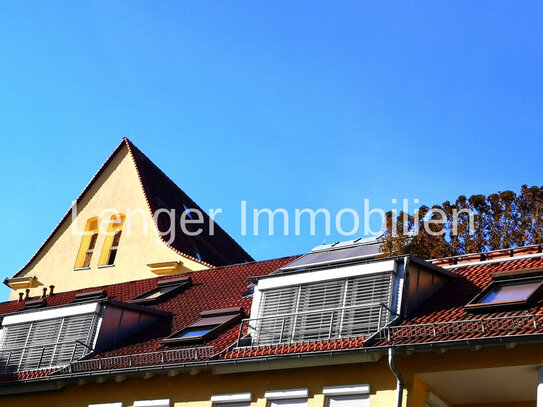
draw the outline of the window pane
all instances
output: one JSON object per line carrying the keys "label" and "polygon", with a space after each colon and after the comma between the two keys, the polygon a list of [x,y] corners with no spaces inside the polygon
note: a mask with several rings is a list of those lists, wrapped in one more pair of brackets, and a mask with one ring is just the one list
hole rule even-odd
{"label": "window pane", "polygon": [[483,298],[481,299],[480,303],[488,303],[510,301],[519,301],[526,300],[535,290],[540,285],[541,281],[534,281],[536,282],[531,282],[512,284],[507,285],[503,284],[497,286]]}
{"label": "window pane", "polygon": [[191,328],[180,333],[177,337],[182,338],[197,337],[202,336],[208,333],[217,326],[209,326],[207,327],[199,327]]}

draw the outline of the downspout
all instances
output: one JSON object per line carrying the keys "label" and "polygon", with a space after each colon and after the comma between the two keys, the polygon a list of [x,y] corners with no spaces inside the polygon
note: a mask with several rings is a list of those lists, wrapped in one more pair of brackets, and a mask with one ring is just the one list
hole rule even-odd
{"label": "downspout", "polygon": [[[403,378],[395,363],[395,351],[391,345],[388,350],[388,361],[390,369],[396,378],[396,407],[402,407],[403,401],[403,397],[404,383]],[[409,260],[409,256],[404,257],[404,283],[402,288],[403,292],[407,290],[407,285],[409,284],[408,275]],[[403,295],[399,302],[398,313],[399,314],[398,318],[404,317],[405,310],[404,309],[404,305],[405,299]],[[389,330],[388,341],[390,345],[391,339]]]}
{"label": "downspout", "polygon": [[388,358],[389,366],[396,378],[397,385],[396,386],[397,396],[396,403],[396,407],[402,407],[403,399],[403,395],[404,383],[403,378],[397,367],[395,363],[395,351],[391,346],[388,350]]}

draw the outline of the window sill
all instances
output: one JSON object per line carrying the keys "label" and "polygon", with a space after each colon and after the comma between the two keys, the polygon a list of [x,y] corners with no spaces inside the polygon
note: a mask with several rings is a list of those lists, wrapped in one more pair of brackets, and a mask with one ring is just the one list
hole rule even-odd
{"label": "window sill", "polygon": [[79,271],[90,270],[90,267],[81,267],[77,268],[73,268],[73,271]]}
{"label": "window sill", "polygon": [[115,267],[115,265],[113,264],[111,265],[100,265],[99,264],[98,269],[108,268]]}

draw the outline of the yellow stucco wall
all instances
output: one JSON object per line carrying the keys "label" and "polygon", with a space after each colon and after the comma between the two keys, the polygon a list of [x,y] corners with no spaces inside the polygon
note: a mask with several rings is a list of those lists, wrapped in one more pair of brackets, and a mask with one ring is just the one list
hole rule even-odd
{"label": "yellow stucco wall", "polygon": [[0,406],[86,407],[90,404],[122,401],[125,407],[130,406],[137,400],[159,399],[170,398],[174,407],[211,407],[211,395],[218,394],[245,392],[252,392],[252,407],[266,407],[265,392],[269,390],[280,390],[296,388],[309,388],[308,407],[325,407],[325,398],[322,393],[324,387],[328,386],[358,384],[370,384],[370,407],[389,407],[394,405],[395,395],[395,380],[384,359],[375,363],[305,368],[216,375],[209,371],[192,374],[182,373],[173,377],[159,375],[146,379],[128,379],[119,383],[112,379],[104,383],[72,384],[60,390],[15,396],[0,396]]}
{"label": "yellow stucco wall", "polygon": [[[39,286],[31,288],[31,295],[41,295],[43,286],[55,285],[56,292],[85,288],[127,281],[156,277],[146,265],[150,263],[170,261],[183,261],[182,272],[206,268],[204,265],[181,256],[160,241],[144,196],[132,158],[124,145],[120,150],[77,206],[78,213],[73,228],[71,218],[67,219],[43,250],[24,271],[21,276],[34,276],[38,278]],[[106,235],[100,232],[89,269],[74,271],[74,265],[81,241],[81,236],[74,235],[73,230],[80,232],[84,230],[87,220],[92,217],[102,215],[105,221],[109,220],[113,214],[111,209],[127,214],[135,214],[126,219],[114,267],[97,268],[99,259]],[[10,299],[18,298],[17,292],[12,291]],[[103,230],[107,232],[107,221],[101,225]],[[147,233],[144,232],[147,224]]]}
{"label": "yellow stucco wall", "polygon": [[[149,378],[116,376],[99,383],[92,379],[85,379],[85,384],[69,383],[60,390],[0,397],[0,406],[86,407],[90,404],[122,401],[125,407],[132,406],[134,401],[141,400],[170,398],[175,407],[211,407],[210,397],[215,394],[252,392],[252,407],[267,407],[267,401],[264,397],[265,391],[299,388],[309,388],[308,407],[325,407],[325,398],[322,393],[325,386],[370,384],[370,407],[394,407],[396,398],[396,381],[388,366],[385,356],[375,362],[311,367],[289,368],[295,361],[285,362],[282,369],[263,371],[249,371],[225,374],[215,374],[210,370],[182,372],[172,376],[162,373]],[[424,407],[428,390],[441,397],[437,389],[432,389],[416,377],[418,373],[482,368],[493,366],[507,366],[543,364],[543,348],[539,345],[520,345],[514,349],[506,349],[502,346],[477,351],[465,350],[452,350],[443,354],[435,352],[422,352],[407,356],[398,356],[397,363],[406,383],[403,407]],[[502,404],[452,405],[450,407],[531,407],[536,405],[533,400]],[[328,363],[334,363],[337,358],[329,358]]]}

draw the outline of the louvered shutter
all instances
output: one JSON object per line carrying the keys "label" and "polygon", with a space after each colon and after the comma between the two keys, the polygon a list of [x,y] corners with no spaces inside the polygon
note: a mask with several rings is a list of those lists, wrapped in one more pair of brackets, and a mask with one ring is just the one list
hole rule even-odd
{"label": "louvered shutter", "polygon": [[70,361],[78,359],[88,353],[96,328],[95,318],[96,314],[90,313],[88,314],[67,316],[62,318],[50,319],[10,325],[3,327],[0,334],[1,366],[7,372],[29,370],[67,365]]}
{"label": "louvered shutter", "polygon": [[370,336],[390,321],[390,313],[387,308],[390,308],[393,277],[392,273],[383,273],[346,278],[263,291],[259,308],[258,318],[254,324],[253,344],[258,345],[319,340],[340,337]]}
{"label": "louvered shutter", "polygon": [[339,323],[341,314],[338,309],[342,307],[345,288],[345,280],[338,280],[302,286],[300,292],[300,296],[298,310],[299,314],[296,319],[296,327],[293,340],[297,341],[308,340],[317,340],[323,338],[333,337],[337,336]]}
{"label": "louvered shutter", "polygon": [[342,314],[341,329],[341,337],[349,337],[368,335],[374,333],[388,322],[389,318],[389,313],[384,306],[389,307],[390,303],[392,282],[392,275],[388,272],[387,274],[363,276],[348,279],[347,284],[346,301],[345,306],[347,307]]}
{"label": "louvered shutter", "polygon": [[269,407],[307,407],[307,398],[301,398],[297,399],[286,399],[274,400],[270,400],[269,405]]}
{"label": "louvered shutter", "polygon": [[370,407],[369,399],[369,395],[364,394],[364,395],[359,394],[357,395],[327,396],[327,407]]}
{"label": "louvered shutter", "polygon": [[295,316],[287,314],[292,314],[296,312],[298,300],[299,287],[289,287],[264,292],[261,300],[261,304],[259,310],[259,317],[285,316],[276,318],[267,318],[259,320],[256,325],[255,340],[258,344],[275,343],[283,342],[291,338]]}

